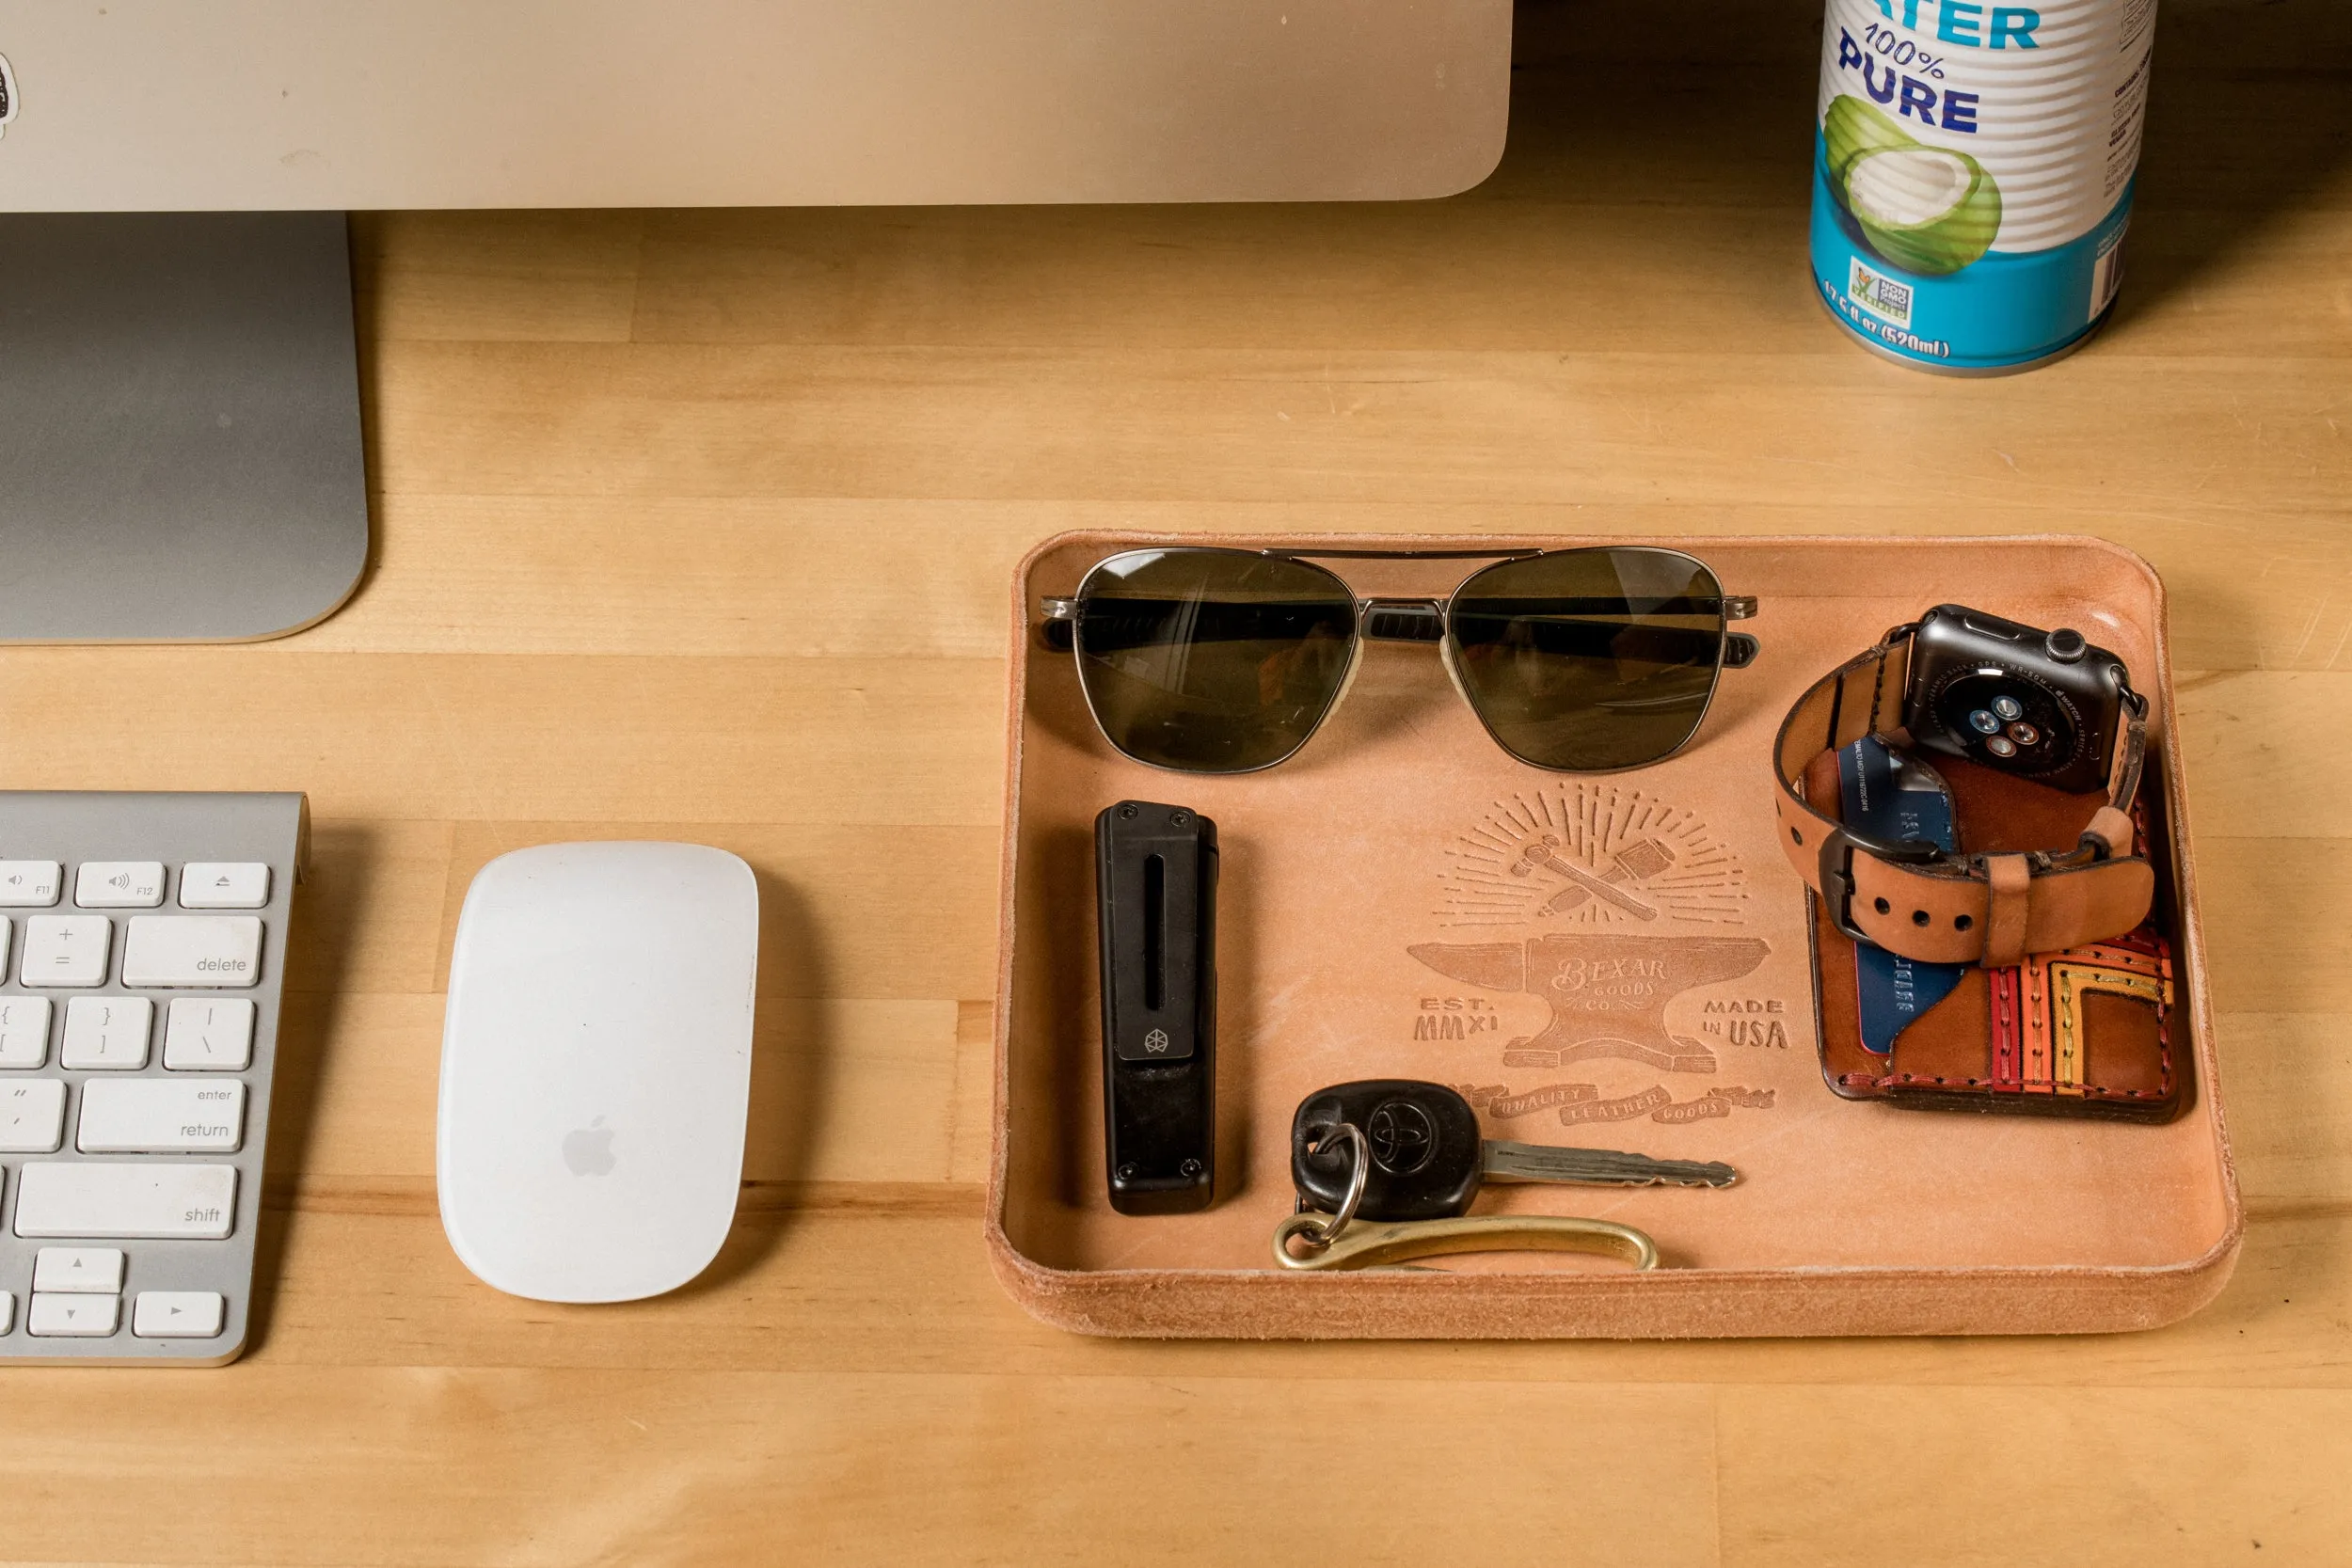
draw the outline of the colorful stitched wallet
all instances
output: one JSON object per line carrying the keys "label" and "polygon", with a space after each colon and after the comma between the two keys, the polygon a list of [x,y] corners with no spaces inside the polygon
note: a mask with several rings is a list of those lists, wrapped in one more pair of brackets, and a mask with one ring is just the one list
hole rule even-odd
{"label": "colorful stitched wallet", "polygon": [[[1881,1055],[1862,1045],[1854,946],[1814,899],[1812,934],[1820,1056],[1828,1087],[1842,1097],[1917,1107],[2069,1116],[2159,1122],[2171,1120],[2187,1106],[2186,1053],[2176,1042],[2170,908],[2160,871],[2158,896],[2147,921],[2124,937],[2029,957],[2012,968],[1968,967],[1951,991],[1895,1035],[1891,1052]],[[1970,851],[2020,851],[2074,839],[2106,801],[2104,794],[2068,795],[1956,758],[1937,756],[1934,764],[1950,786],[1960,848]],[[1836,753],[1825,751],[1805,771],[1806,801],[1832,817],[1841,817]],[[2157,771],[2151,768],[2132,813],[2138,850],[2162,868],[2167,846],[2150,839],[2163,814],[2150,805]]]}

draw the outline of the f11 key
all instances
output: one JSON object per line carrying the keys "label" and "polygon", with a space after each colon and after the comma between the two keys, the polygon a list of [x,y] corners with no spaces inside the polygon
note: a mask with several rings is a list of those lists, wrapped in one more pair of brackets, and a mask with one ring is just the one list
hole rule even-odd
{"label": "f11 key", "polygon": [[1405,1222],[1453,1218],[1466,1213],[1485,1180],[1522,1180],[1616,1186],[1668,1185],[1722,1188],[1738,1181],[1738,1170],[1724,1163],[1651,1158],[1643,1154],[1481,1139],[1476,1113],[1461,1095],[1440,1084],[1408,1080],[1368,1080],[1341,1085],[1311,1094],[1297,1106],[1292,1129],[1292,1176],[1303,1205],[1328,1213],[1342,1213],[1358,1177],[1354,1142],[1330,1135],[1344,1125],[1359,1130],[1365,1167],[1355,1215],[1366,1220]]}

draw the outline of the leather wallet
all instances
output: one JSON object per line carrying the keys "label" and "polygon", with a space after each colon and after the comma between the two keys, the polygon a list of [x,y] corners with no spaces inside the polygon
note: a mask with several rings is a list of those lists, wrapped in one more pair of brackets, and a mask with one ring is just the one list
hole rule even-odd
{"label": "leather wallet", "polygon": [[[1967,969],[1953,990],[1899,1033],[1888,1054],[1868,1052],[1861,1042],[1854,941],[1838,928],[1818,895],[1809,895],[1820,1064],[1829,1087],[1842,1097],[1925,1108],[2070,1116],[2155,1122],[2173,1120],[2187,1104],[2187,1052],[2175,1037],[2177,1012],[2167,900],[2159,893],[2147,921],[2122,935],[2058,951],[2025,955],[2015,964]],[[1961,759],[1935,759],[1950,787],[1960,845],[1966,851],[2000,852],[2073,840],[2109,801],[2106,794],[2068,795]],[[1841,817],[1836,753],[1823,751],[1803,772],[1805,803],[1833,821]],[[2160,864],[2166,846],[2150,838],[2164,814],[2152,806],[2153,778],[2143,782],[2131,812],[2135,854]]]}

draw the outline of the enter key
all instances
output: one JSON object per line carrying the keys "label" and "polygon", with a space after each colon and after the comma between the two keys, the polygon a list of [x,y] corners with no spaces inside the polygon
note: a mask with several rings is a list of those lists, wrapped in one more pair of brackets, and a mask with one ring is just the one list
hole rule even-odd
{"label": "enter key", "polygon": [[213,1078],[195,1080],[94,1078],[84,1085],[76,1145],[84,1153],[229,1153],[240,1148],[246,1090],[244,1083]]}

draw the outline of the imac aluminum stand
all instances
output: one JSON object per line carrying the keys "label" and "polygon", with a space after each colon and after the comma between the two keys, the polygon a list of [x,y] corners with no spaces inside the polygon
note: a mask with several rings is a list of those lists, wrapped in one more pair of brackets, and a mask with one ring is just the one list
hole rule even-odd
{"label": "imac aluminum stand", "polygon": [[367,562],[369,528],[347,234],[342,213],[0,214],[0,642],[145,642],[258,641],[302,629],[332,612],[355,591]]}

